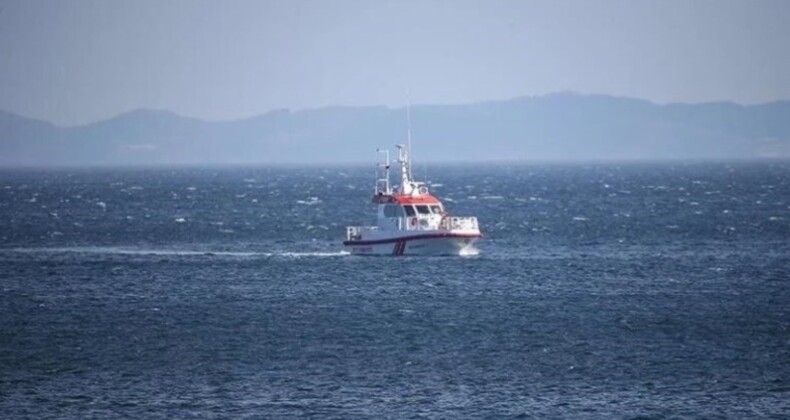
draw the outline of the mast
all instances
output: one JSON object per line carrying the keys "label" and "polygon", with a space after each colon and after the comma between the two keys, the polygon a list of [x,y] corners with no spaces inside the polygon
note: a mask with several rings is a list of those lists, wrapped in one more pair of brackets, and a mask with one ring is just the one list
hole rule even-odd
{"label": "mast", "polygon": [[410,195],[414,189],[414,185],[411,180],[410,174],[411,172],[409,158],[409,152],[403,144],[396,145],[398,152],[398,162],[401,168],[401,182],[400,193],[406,195]]}
{"label": "mast", "polygon": [[405,195],[418,195],[427,194],[427,188],[423,186],[423,182],[415,182],[413,176],[411,161],[412,154],[411,137],[411,107],[409,101],[406,108],[407,116],[407,145],[400,144],[396,145],[398,152],[398,162],[401,168],[401,185],[399,189],[399,193]]}
{"label": "mast", "polygon": [[[411,140],[411,128],[410,105],[410,100],[408,100],[407,105],[407,140],[408,154],[410,158],[411,156],[412,151]],[[411,167],[409,164],[409,178],[412,178]]]}

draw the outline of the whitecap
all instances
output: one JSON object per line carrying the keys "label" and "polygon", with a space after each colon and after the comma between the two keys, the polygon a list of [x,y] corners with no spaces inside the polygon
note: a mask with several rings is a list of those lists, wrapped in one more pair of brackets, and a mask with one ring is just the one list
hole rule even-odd
{"label": "whitecap", "polygon": [[297,200],[298,205],[299,204],[310,205],[315,205],[321,203],[322,201],[316,197],[309,197],[308,200]]}

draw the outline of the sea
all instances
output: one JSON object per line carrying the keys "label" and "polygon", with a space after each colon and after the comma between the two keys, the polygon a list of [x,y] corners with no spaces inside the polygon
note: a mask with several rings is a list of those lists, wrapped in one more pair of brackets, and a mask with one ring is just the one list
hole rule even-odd
{"label": "sea", "polygon": [[373,224],[375,207],[370,201],[376,172],[372,165],[326,166],[10,169],[0,170],[0,418],[21,418],[263,418],[374,419],[451,418],[790,418],[790,160],[750,162],[530,163],[418,165],[415,176],[426,179],[454,216],[477,216],[485,236],[478,244],[476,256],[370,257],[348,255],[341,247],[346,225]]}

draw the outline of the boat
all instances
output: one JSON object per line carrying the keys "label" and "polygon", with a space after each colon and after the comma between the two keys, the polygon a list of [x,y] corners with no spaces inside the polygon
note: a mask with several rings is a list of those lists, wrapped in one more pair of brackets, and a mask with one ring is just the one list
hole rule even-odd
{"label": "boat", "polygon": [[346,238],[343,243],[349,253],[359,255],[475,255],[477,251],[472,244],[483,236],[476,217],[462,217],[452,216],[438,198],[431,194],[426,183],[414,181],[411,172],[409,148],[399,143],[397,163],[400,167],[400,185],[392,187],[390,181],[390,165],[389,150],[377,150],[383,157],[383,161],[377,164],[376,179],[372,201],[377,207],[377,222],[375,226],[347,226],[346,231]]}

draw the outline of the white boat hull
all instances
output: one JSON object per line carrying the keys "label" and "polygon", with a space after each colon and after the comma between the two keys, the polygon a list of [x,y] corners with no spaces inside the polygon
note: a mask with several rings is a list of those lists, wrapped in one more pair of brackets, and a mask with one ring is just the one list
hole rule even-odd
{"label": "white boat hull", "polygon": [[472,245],[482,235],[478,234],[438,233],[425,233],[418,235],[397,235],[392,237],[367,240],[344,241],[344,245],[351,254],[362,255],[392,255],[396,256],[409,255],[476,255],[476,250]]}
{"label": "white boat hull", "polygon": [[397,145],[401,176],[400,187],[390,187],[390,165],[389,152],[384,150],[385,160],[377,165],[375,188],[371,202],[377,205],[377,224],[370,226],[347,226],[344,245],[350,253],[358,255],[475,255],[477,252],[473,245],[476,240],[482,237],[476,217],[459,217],[450,215],[439,200],[431,194],[425,183],[413,181],[411,177],[409,150],[403,145]]}

